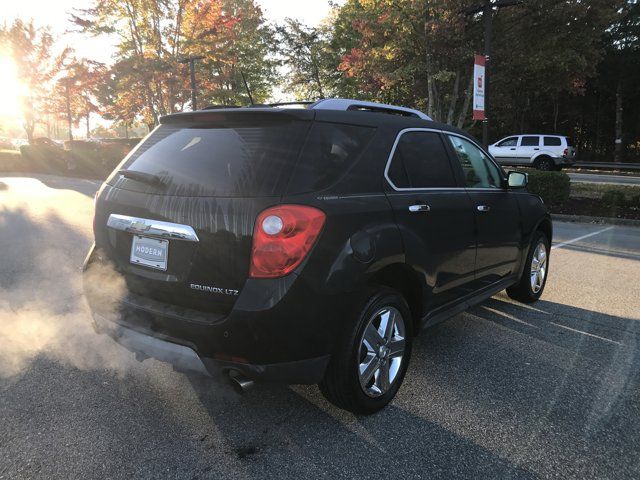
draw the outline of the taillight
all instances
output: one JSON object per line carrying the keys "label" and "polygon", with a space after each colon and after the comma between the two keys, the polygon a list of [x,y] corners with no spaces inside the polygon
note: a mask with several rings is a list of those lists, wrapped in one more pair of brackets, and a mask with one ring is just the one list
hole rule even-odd
{"label": "taillight", "polygon": [[258,215],[254,229],[251,263],[249,275],[252,278],[277,278],[287,275],[301,263],[314,245],[325,223],[326,215],[320,210],[313,207],[298,205],[282,205],[266,209]]}
{"label": "taillight", "polygon": [[565,157],[568,156],[568,152],[569,152],[568,148],[565,148],[563,154]]}

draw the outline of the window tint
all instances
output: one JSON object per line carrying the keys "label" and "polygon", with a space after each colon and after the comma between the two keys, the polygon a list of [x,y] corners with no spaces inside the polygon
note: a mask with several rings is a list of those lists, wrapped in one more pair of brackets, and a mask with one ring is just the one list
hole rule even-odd
{"label": "window tint", "polygon": [[439,134],[434,132],[425,132],[417,131],[404,133],[398,142],[389,169],[389,177],[396,187],[403,188],[419,188],[456,187],[456,183],[447,152]]}
{"label": "window tint", "polygon": [[295,170],[289,184],[289,193],[299,193],[318,190],[328,187],[342,176],[359,157],[375,132],[374,128],[350,125],[316,122],[312,127]]}
{"label": "window tint", "polygon": [[511,137],[504,140],[497,144],[498,147],[513,147],[517,146],[518,138],[519,137]]}
{"label": "window tint", "polygon": [[[200,196],[255,196],[280,194],[292,170],[309,127],[309,122],[272,122],[254,125],[230,126],[209,126],[173,124],[161,125],[136,149],[121,168],[152,174],[161,178],[165,186],[158,189],[158,193],[169,195]],[[115,185],[121,188],[146,192],[151,188],[148,184],[115,176]]]}
{"label": "window tint", "polygon": [[467,140],[456,136],[448,136],[456,153],[462,167],[467,188],[501,188],[502,184],[502,173],[489,159],[480,149]]}
{"label": "window tint", "polygon": [[545,135],[544,140],[544,146],[561,146],[562,144],[561,139],[558,137],[546,137]]}
{"label": "window tint", "polygon": [[539,137],[537,136],[523,136],[521,142],[521,146],[539,146]]}

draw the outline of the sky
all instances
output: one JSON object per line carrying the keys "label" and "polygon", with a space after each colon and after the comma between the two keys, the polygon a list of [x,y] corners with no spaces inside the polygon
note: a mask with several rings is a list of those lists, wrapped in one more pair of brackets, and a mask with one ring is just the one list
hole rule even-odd
{"label": "sky", "polygon": [[[68,14],[75,8],[80,9],[90,7],[94,1],[88,0],[0,0],[0,23],[9,22],[18,17],[25,19],[32,17],[38,26],[49,25],[62,41],[75,49],[78,56],[91,58],[108,63],[113,49],[111,42],[108,38],[89,38],[66,32],[69,27],[68,22]],[[329,0],[257,0],[258,4],[262,7],[267,20],[275,23],[280,22],[287,17],[296,18],[311,26],[317,25],[330,11]]]}
{"label": "sky", "polygon": [[[56,46],[60,51],[66,47],[72,47],[79,58],[88,58],[109,64],[115,50],[114,39],[107,36],[93,37],[70,32],[69,15],[74,9],[85,9],[93,6],[94,0],[0,0],[0,25],[12,22],[15,18],[33,19],[37,27],[50,26],[57,40]],[[295,18],[311,26],[317,26],[330,12],[330,0],[255,0],[262,8],[267,22],[278,24],[288,17]],[[0,91],[0,120],[14,117],[20,106],[14,93]],[[273,93],[273,101],[284,101],[294,99],[276,88]],[[97,115],[92,115],[92,124],[109,124]],[[0,88],[7,90],[9,80],[0,78]],[[0,71],[5,72],[10,65],[4,65],[0,57]],[[74,130],[74,134],[82,133],[82,125]],[[335,0],[331,3],[342,4],[345,0]],[[18,88],[14,84],[13,89]]]}

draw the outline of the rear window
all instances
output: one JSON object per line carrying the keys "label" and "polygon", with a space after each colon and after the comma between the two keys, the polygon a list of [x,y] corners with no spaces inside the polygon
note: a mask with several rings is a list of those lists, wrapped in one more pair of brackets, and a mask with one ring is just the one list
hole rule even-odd
{"label": "rear window", "polygon": [[250,126],[196,126],[175,124],[161,125],[131,156],[121,168],[151,174],[161,178],[166,187],[152,187],[146,183],[116,175],[114,186],[131,190],[169,195],[190,196],[273,196],[282,194],[287,186],[290,192],[297,193],[322,189],[336,181],[360,155],[373,134],[373,128],[319,122],[289,121]]}
{"label": "rear window", "polygon": [[[272,122],[259,125],[227,126],[196,126],[176,124],[161,125],[131,156],[122,168],[156,175],[162,179],[166,187],[152,187],[159,193],[170,195],[199,196],[268,196],[280,194],[296,161],[310,124],[302,121]],[[147,192],[151,188],[148,184],[117,176],[115,186],[126,189]]]}
{"label": "rear window", "polygon": [[544,146],[561,146],[562,142],[560,137],[546,137],[545,135],[544,140]]}

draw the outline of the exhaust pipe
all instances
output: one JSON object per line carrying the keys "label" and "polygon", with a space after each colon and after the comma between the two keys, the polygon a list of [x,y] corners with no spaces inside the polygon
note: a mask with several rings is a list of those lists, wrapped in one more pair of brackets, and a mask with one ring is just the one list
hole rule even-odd
{"label": "exhaust pipe", "polygon": [[249,379],[236,370],[230,370],[229,373],[229,377],[232,388],[239,394],[241,395],[253,387],[254,381]]}

